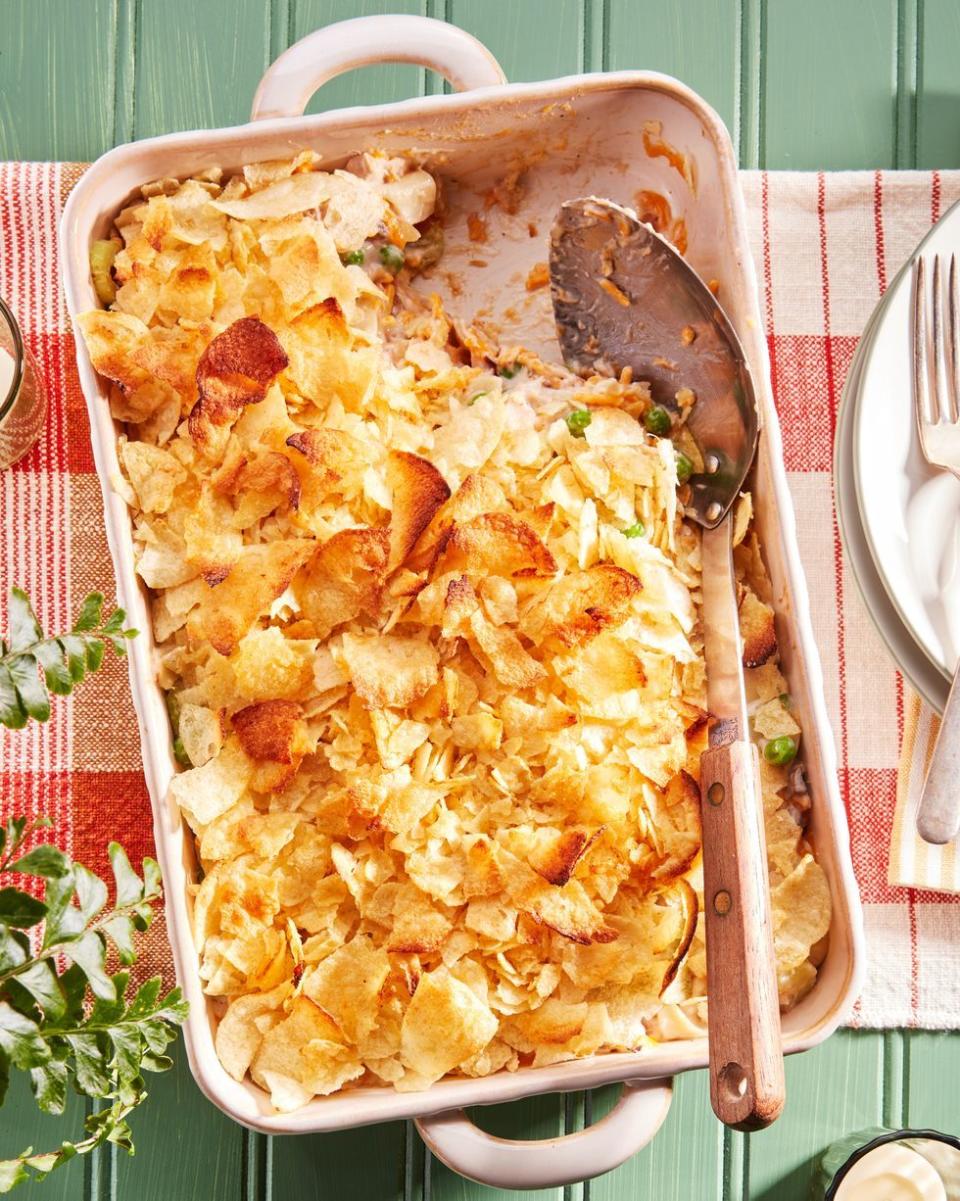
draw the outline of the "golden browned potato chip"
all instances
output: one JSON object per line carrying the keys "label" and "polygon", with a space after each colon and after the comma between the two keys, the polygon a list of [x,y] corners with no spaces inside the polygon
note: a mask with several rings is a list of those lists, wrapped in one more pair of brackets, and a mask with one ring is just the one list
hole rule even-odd
{"label": "golden browned potato chip", "polygon": [[344,634],[342,645],[344,662],[354,688],[364,705],[371,709],[408,706],[425,693],[439,679],[439,663],[437,651],[430,643],[418,637],[395,634],[377,635],[358,635]]}
{"label": "golden browned potato chip", "polygon": [[215,1039],[215,1047],[218,1057],[226,1070],[235,1080],[242,1081],[263,1040],[265,1030],[260,1029],[265,1017],[269,1022],[281,1021],[284,1015],[282,1005],[291,990],[291,986],[287,981],[268,992],[251,994],[234,998],[218,1024]]}
{"label": "golden browned potato chip", "polygon": [[325,638],[338,625],[350,621],[363,612],[372,617],[378,615],[389,553],[389,537],[386,529],[364,527],[340,530],[318,548],[303,571],[294,583],[294,591],[305,615],[314,623],[318,637]]}
{"label": "golden browned potato chip", "polygon": [[188,248],[180,257],[179,264],[163,283],[157,298],[157,312],[197,323],[208,320],[212,317],[216,293],[216,281],[217,263],[209,245],[196,245]]}
{"label": "golden browned potato chip", "polygon": [[186,480],[188,474],[174,456],[159,447],[150,445],[144,442],[133,441],[122,443],[120,451],[121,462],[136,493],[141,509],[147,512],[165,513],[171,506],[177,486]]}
{"label": "golden browned potato chip", "polygon": [[170,784],[170,794],[195,830],[205,826],[233,806],[244,793],[251,774],[251,764],[236,741],[229,738],[218,754],[202,765],[175,775]]}
{"label": "golden browned potato chip", "polygon": [[522,616],[521,629],[537,645],[553,640],[561,647],[570,647],[584,644],[606,628],[622,624],[629,616],[632,599],[642,591],[639,580],[629,572],[607,562],[582,571],[573,571],[560,578],[534,600]]}
{"label": "golden browned potato chip", "polygon": [[806,854],[789,876],[771,890],[771,903],[774,932],[774,944],[779,972],[788,975],[809,956],[810,948],[828,933],[832,908],[829,884],[825,872],[811,854]]}
{"label": "golden browned potato chip", "polygon": [[390,791],[379,814],[385,827],[397,833],[403,834],[408,832],[427,817],[444,795],[442,790],[434,786],[413,782],[403,788]]}
{"label": "golden browned potato chip", "polygon": [[312,552],[313,544],[307,541],[290,540],[245,546],[236,563],[230,568],[222,582],[209,589],[196,613],[191,616],[190,622],[198,636],[206,638],[220,654],[229,655],[256,619],[290,584],[295,574]]}
{"label": "golden browned potato chip", "polygon": [[240,640],[231,659],[237,701],[247,701],[273,699],[303,699],[314,684],[314,669],[317,651],[316,639],[290,639],[277,627],[262,629],[254,627]]}
{"label": "golden browned potato chip", "polygon": [[444,570],[464,571],[472,575],[552,575],[558,568],[552,554],[530,526],[508,513],[495,512],[481,514],[465,522],[455,523],[444,554],[443,565]]}
{"label": "golden browned potato chip", "polygon": [[772,739],[783,736],[797,737],[802,731],[785,704],[777,697],[760,706],[754,714],[753,719],[754,730],[761,738]]}
{"label": "golden browned potato chip", "polygon": [[752,590],[747,589],[740,603],[739,615],[743,648],[743,665],[748,668],[754,668],[766,663],[778,650],[773,609],[757,597]]}
{"label": "golden browned potato chip", "polygon": [[301,480],[289,459],[279,452],[267,451],[249,456],[239,454],[224,464],[214,478],[214,489],[223,495],[237,498],[238,502],[234,518],[235,524],[244,529],[282,507],[296,510],[300,505]]}
{"label": "golden browned potato chip", "polygon": [[379,802],[374,790],[367,781],[357,780],[354,785],[334,790],[323,790],[308,801],[309,811],[314,819],[318,831],[333,837],[359,841],[380,826]]}
{"label": "golden browned potato chip", "polygon": [[491,751],[499,749],[503,735],[503,722],[490,712],[480,711],[454,718],[451,723],[450,730],[454,742],[458,747],[468,750],[480,750]]}
{"label": "golden browned potato chip", "polygon": [[766,848],[770,874],[771,884],[777,884],[790,874],[802,858],[801,841],[803,831],[795,818],[787,808],[777,808],[765,814]]}
{"label": "golden browned potato chip", "polygon": [[624,718],[637,715],[647,704],[647,694],[642,691],[648,680],[641,660],[629,646],[610,632],[602,632],[584,647],[578,648],[575,654],[555,660],[554,668],[568,686],[581,697],[584,710],[595,717]]}
{"label": "golden browned potato chip", "polygon": [[507,504],[505,493],[499,484],[487,475],[472,473],[465,478],[453,494],[439,509],[420,537],[416,546],[407,561],[418,570],[432,564],[438,554],[445,546],[455,523],[466,523],[478,516],[503,509]]}
{"label": "golden browned potato chip", "polygon": [[130,390],[147,381],[147,372],[134,361],[133,354],[149,337],[147,326],[138,318],[122,313],[97,310],[76,317],[77,322],[83,335],[94,368],[101,374],[121,385],[126,390]]}
{"label": "golden browned potato chip", "polygon": [[327,1095],[363,1073],[363,1065],[357,1061],[355,1054],[343,1041],[343,1036],[334,1021],[309,999],[301,995],[294,999],[287,1017],[267,1032],[250,1068],[253,1079],[268,1089],[275,1107],[283,1113],[298,1108],[314,1096]]}
{"label": "golden browned potato chip", "polygon": [[780,696],[788,691],[788,685],[779,668],[775,662],[769,662],[759,667],[745,670],[744,675],[748,705],[755,703],[764,703]]}
{"label": "golden browned potato chip", "polygon": [[390,526],[390,544],[387,571],[392,572],[403,563],[436,512],[450,495],[450,490],[440,473],[426,460],[407,452],[391,451],[387,461],[387,483],[392,495],[392,506]]}
{"label": "golden browned potato chip", "polygon": [[414,955],[426,955],[439,951],[453,928],[452,922],[430,898],[412,883],[387,883],[378,890],[366,915],[388,928],[386,951]]}
{"label": "golden browned potato chip", "polygon": [[426,742],[430,735],[431,727],[422,722],[402,718],[390,710],[372,710],[370,716],[378,755],[382,766],[389,771],[395,770],[408,762],[416,750]]}
{"label": "golden browned potato chip", "polygon": [[499,681],[509,687],[519,689],[531,687],[546,679],[547,673],[544,667],[529,654],[515,633],[510,628],[493,626],[477,608],[470,617],[469,626],[473,639],[489,661]]}
{"label": "golden browned potato chip", "polygon": [[244,406],[263,400],[269,385],[288,364],[287,356],[275,333],[258,317],[245,317],[235,322],[210,342],[197,364],[196,379],[200,399],[190,414],[189,429],[195,442],[203,444],[212,438],[211,427],[227,426],[236,420]]}
{"label": "golden browned potato chip", "polygon": [[213,586],[223,581],[242,553],[243,539],[240,531],[232,527],[232,510],[228,501],[217,495],[209,485],[204,482],[199,495],[183,517],[184,560],[196,571],[200,573],[207,584]]}
{"label": "golden browned potato chip", "polygon": [[689,948],[696,927],[697,913],[696,895],[686,880],[680,879],[661,891],[638,898],[626,915],[610,915],[607,920],[617,939],[608,943],[577,944],[573,942],[564,948],[563,959],[565,971],[572,981],[582,989],[605,988],[611,985],[631,985],[640,987],[647,996],[655,999],[670,981]]}
{"label": "golden browned potato chip", "polygon": [[528,866],[509,854],[504,854],[500,861],[506,880],[507,890],[516,906],[539,922],[574,942],[583,944],[611,942],[617,938],[617,930],[605,924],[603,915],[597,908],[579,881],[571,879],[561,886],[550,884]]}
{"label": "golden browned potato chip", "polygon": [[350,411],[359,411],[376,377],[378,356],[375,348],[355,345],[341,308],[335,299],[331,298],[304,311],[291,322],[285,342],[290,361],[288,375],[299,393],[320,407],[338,398]]}
{"label": "golden browned potato chip", "polygon": [[215,200],[211,202],[212,207],[236,220],[279,218],[314,209],[329,196],[329,175],[308,171],[272,180],[251,195],[236,198]]}
{"label": "golden browned potato chip", "polygon": [[671,780],[659,801],[657,809],[653,816],[661,857],[651,873],[653,880],[668,880],[679,876],[692,865],[700,851],[702,840],[700,787],[686,771],[682,771]]}
{"label": "golden browned potato chip", "polygon": [[152,382],[167,385],[176,395],[178,402],[177,421],[191,410],[197,397],[196,375],[199,361],[214,331],[208,323],[202,323],[194,327],[155,328],[150,330],[150,337],[132,352],[133,364],[151,378]]}
{"label": "golden browned potato chip", "polygon": [[358,936],[335,951],[304,976],[303,992],[333,1018],[349,1041],[359,1045],[371,1033],[377,1022],[381,990],[390,972],[390,961],[385,951],[362,936]]}
{"label": "golden browned potato chip", "polygon": [[579,863],[602,831],[602,827],[592,830],[577,828],[564,830],[546,829],[542,830],[537,844],[528,857],[529,864],[549,883],[555,885],[564,885],[571,879]]}
{"label": "golden browned potato chip", "polygon": [[471,989],[452,976],[445,968],[441,967],[422,975],[404,1017],[401,1033],[401,1056],[405,1065],[427,1081],[436,1080],[483,1050],[497,1032],[497,1018]]}
{"label": "golden browned potato chip", "polygon": [[177,725],[179,736],[185,752],[193,767],[200,767],[218,754],[222,746],[224,737],[220,712],[207,707],[189,703],[180,705]]}
{"label": "golden browned potato chip", "polygon": [[287,700],[271,700],[258,703],[234,713],[232,723],[244,752],[252,759],[288,764],[293,762],[305,729],[302,717],[302,708],[298,703]]}
{"label": "golden browned potato chip", "polygon": [[551,996],[534,1012],[517,1015],[505,1024],[505,1038],[519,1050],[526,1052],[534,1051],[544,1044],[566,1044],[582,1031],[588,1012],[588,1002],[567,1003]]}
{"label": "golden browned potato chip", "polygon": [[271,859],[277,856],[295,835],[302,819],[296,814],[286,812],[258,813],[250,800],[243,799],[205,828],[200,841],[201,858],[206,861],[236,858],[250,851],[265,859]]}
{"label": "golden browned potato chip", "polygon": [[681,877],[676,880],[676,887],[673,897],[677,899],[682,918],[682,923],[675,945],[670,954],[670,959],[664,975],[660,990],[661,996],[675,978],[681,964],[689,949],[696,931],[699,908],[698,896],[686,878]]}
{"label": "golden browned potato chip", "polygon": [[486,835],[475,836],[468,842],[465,852],[465,876],[463,886],[463,892],[466,897],[488,897],[499,893],[504,888],[504,878],[497,861],[497,847]]}
{"label": "golden browned potato chip", "polygon": [[569,940],[583,944],[613,942],[617,937],[616,930],[605,924],[603,917],[579,882],[572,879],[562,886],[556,886],[545,883],[524,888],[515,898],[517,905],[536,919]]}
{"label": "golden browned potato chip", "polygon": [[452,577],[443,577],[436,583],[441,584],[445,578],[447,582],[443,594],[443,609],[441,623],[442,636],[449,638],[459,635],[466,636],[469,632],[470,617],[479,609],[479,602],[476,590],[468,577],[461,575]]}
{"label": "golden browned potato chip", "polygon": [[308,512],[322,504],[332,493],[349,484],[356,486],[364,471],[373,460],[372,448],[344,430],[328,428],[300,430],[285,439],[285,445],[291,450],[291,462],[299,476],[304,507]]}
{"label": "golden browned potato chip", "polygon": [[500,707],[504,733],[507,738],[523,737],[533,732],[544,733],[555,733],[576,724],[577,720],[576,714],[551,693],[543,705],[534,705],[518,697],[508,695],[504,697]]}
{"label": "golden browned potato chip", "polygon": [[531,798],[536,804],[550,807],[568,815],[575,821],[599,824],[621,822],[628,816],[633,778],[629,768],[617,763],[590,764],[585,770],[573,769],[560,764],[551,768],[531,785]]}
{"label": "golden browned potato chip", "polygon": [[[331,298],[343,304],[350,299],[353,289],[340,261],[332,241],[315,223],[303,222],[289,228],[293,235],[276,242],[271,236],[266,243],[272,249],[267,273],[281,294],[284,314],[290,316]],[[304,232],[296,234],[298,228]]]}

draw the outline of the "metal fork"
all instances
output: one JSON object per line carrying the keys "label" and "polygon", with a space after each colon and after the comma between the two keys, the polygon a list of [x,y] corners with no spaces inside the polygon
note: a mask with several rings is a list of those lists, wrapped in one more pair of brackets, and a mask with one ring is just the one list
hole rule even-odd
{"label": "metal fork", "polygon": [[[960,475],[960,353],[958,347],[960,309],[956,256],[951,254],[945,288],[940,255],[933,257],[932,288],[927,287],[927,261],[920,255],[914,265],[913,345],[913,379],[915,414],[920,447],[929,465]],[[943,844],[956,837],[960,821],[960,667],[958,663],[921,795],[917,818],[918,833],[928,843]]]}

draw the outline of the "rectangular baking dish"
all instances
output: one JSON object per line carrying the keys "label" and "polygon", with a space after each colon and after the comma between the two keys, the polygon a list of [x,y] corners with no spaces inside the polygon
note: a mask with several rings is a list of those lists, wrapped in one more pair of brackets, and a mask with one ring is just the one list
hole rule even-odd
{"label": "rectangular baking dish", "polygon": [[[783,667],[800,714],[812,803],[810,835],[830,882],[834,906],[830,946],[813,991],[783,1019],[784,1052],[804,1051],[822,1040],[845,1019],[857,994],[863,963],[862,921],[808,601],[799,555],[732,145],[720,118],[685,85],[657,73],[621,72],[510,86],[481,44],[453,26],[419,17],[371,17],[342,23],[314,33],[282,55],[263,78],[250,124],[222,130],[175,134],[119,147],[96,161],[71,194],[60,229],[66,292],[71,317],[98,305],[87,266],[90,241],[105,234],[117,210],[146,182],[219,165],[227,170],[312,148],[329,170],[365,148],[412,152],[444,180],[448,203],[445,256],[432,287],[443,294],[451,312],[469,318],[479,311],[502,322],[507,342],[555,352],[547,291],[525,292],[526,273],[546,256],[546,237],[556,209],[564,199],[593,193],[631,205],[641,188],[661,193],[687,224],[689,259],[705,279],[719,281],[722,302],[745,347],[756,381],[763,426],[753,486],[758,528],[773,586]],[[480,1079],[447,1079],[418,1094],[367,1086],[319,1100],[292,1114],[275,1114],[261,1089],[231,1080],[214,1055],[212,1006],[202,992],[190,927],[187,887],[196,872],[191,835],[165,797],[175,765],[163,696],[155,681],[148,599],[135,574],[129,512],[111,482],[120,475],[107,394],[77,336],[78,365],[89,414],[120,601],[142,634],[132,645],[130,669],[177,975],[191,1006],[185,1039],[192,1071],[205,1095],[239,1122],[272,1133],[314,1132],[416,1116],[430,1145],[455,1168],[492,1183],[533,1187],[596,1174],[623,1160],[652,1135],[667,1110],[670,1076],[707,1065],[706,1039],[664,1044],[635,1053],[610,1054]],[[474,1104],[493,1104],[536,1093],[585,1089],[617,1081],[634,1081],[614,1115],[582,1134],[535,1145],[490,1139],[460,1116],[425,1117]],[[300,115],[312,92],[330,77],[353,67],[384,61],[415,61],[440,72],[462,91],[376,107],[359,107],[307,117]],[[511,172],[524,171],[515,214],[509,202],[484,209],[484,194]],[[466,216],[483,210],[489,233],[482,246],[468,241]],[[686,157],[688,168],[664,152],[657,137]]]}

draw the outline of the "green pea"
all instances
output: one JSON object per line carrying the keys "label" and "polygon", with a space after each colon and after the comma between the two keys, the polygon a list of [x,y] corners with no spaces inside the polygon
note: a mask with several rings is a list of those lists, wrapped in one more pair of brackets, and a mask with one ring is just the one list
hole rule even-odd
{"label": "green pea", "polygon": [[638,520],[636,523],[626,528],[622,532],[626,538],[633,538],[642,537],[645,533],[645,526],[643,522]]}
{"label": "green pea", "polygon": [[379,255],[380,261],[392,274],[396,274],[403,268],[405,261],[404,251],[390,243],[380,246]]}
{"label": "green pea", "polygon": [[181,738],[177,736],[174,741],[173,746],[174,756],[178,764],[186,768],[190,768],[193,766],[191,761],[186,752]]}
{"label": "green pea", "polygon": [[791,695],[787,692],[779,694],[779,700],[782,705],[789,708],[792,704]]}
{"label": "green pea", "polygon": [[365,261],[365,253],[363,249],[357,249],[345,253],[341,255],[341,262],[345,265],[357,265],[362,266]]}
{"label": "green pea", "polygon": [[681,451],[676,451],[676,468],[678,483],[682,485],[688,481],[693,471],[693,465],[690,459]]}
{"label": "green pea", "polygon": [[788,766],[796,756],[798,748],[797,741],[793,736],[781,736],[768,741],[763,749],[764,757],[769,763],[779,766]]}
{"label": "green pea", "polygon": [[644,420],[645,429],[650,433],[660,437],[666,436],[670,432],[672,425],[672,420],[668,411],[663,406],[654,406],[645,413]]}
{"label": "green pea", "polygon": [[515,363],[499,366],[498,373],[502,378],[511,379],[517,375],[521,369],[521,364]]}
{"label": "green pea", "polygon": [[590,411],[586,409],[573,410],[565,419],[568,429],[573,437],[578,438],[584,438],[584,431],[591,425],[592,417]]}

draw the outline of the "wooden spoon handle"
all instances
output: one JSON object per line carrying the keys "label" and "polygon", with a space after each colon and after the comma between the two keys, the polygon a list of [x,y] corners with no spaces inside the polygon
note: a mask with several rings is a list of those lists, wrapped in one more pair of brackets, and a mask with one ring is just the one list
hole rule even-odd
{"label": "wooden spoon handle", "polygon": [[757,748],[750,742],[740,741],[707,750],[701,758],[704,894],[709,1006],[708,1020],[711,1100],[716,1116],[727,1125],[744,1130],[757,1130],[770,1124],[781,1114],[785,1098],[784,1066],[780,1041],[780,1014],[770,912],[769,890]]}

